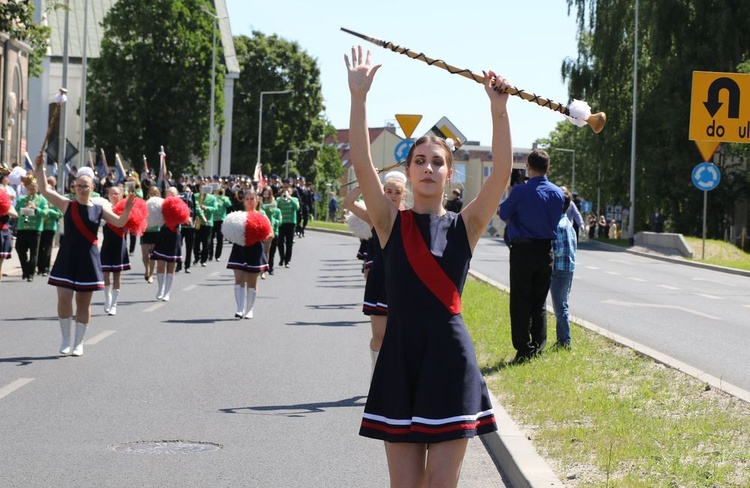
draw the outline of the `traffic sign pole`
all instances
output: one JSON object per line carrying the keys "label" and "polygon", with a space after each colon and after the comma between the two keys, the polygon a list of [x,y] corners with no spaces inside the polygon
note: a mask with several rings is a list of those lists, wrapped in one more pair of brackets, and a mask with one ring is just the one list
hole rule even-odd
{"label": "traffic sign pole", "polygon": [[702,260],[706,259],[705,258],[705,243],[707,231],[706,221],[707,215],[707,197],[708,191],[704,191],[703,208],[703,221],[702,244]]}

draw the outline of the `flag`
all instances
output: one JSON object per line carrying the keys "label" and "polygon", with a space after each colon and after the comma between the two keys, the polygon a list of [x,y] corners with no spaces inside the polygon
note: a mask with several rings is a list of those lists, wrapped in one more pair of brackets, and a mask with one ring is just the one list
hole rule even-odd
{"label": "flag", "polygon": [[35,170],[33,161],[31,159],[27,151],[24,155],[25,157],[25,168],[28,170],[33,171]]}
{"label": "flag", "polygon": [[126,174],[122,163],[120,158],[119,153],[115,153],[116,163],[117,178],[116,179],[115,184],[119,184],[123,182],[126,178]]}
{"label": "flag", "polygon": [[258,188],[262,190],[266,185],[266,180],[262,172],[262,168],[260,163],[257,163],[255,169],[253,177],[253,180],[258,182]]}
{"label": "flag", "polygon": [[109,169],[105,153],[103,148],[100,148],[101,159],[100,160],[101,169],[103,172],[105,178],[109,173]]}
{"label": "flag", "polygon": [[144,153],[143,158],[143,169],[141,174],[141,178],[144,179],[148,177],[150,171],[147,162],[147,158]]}
{"label": "flag", "polygon": [[157,184],[163,189],[164,187],[166,175],[166,154],[163,146],[160,146],[160,150],[159,154],[160,158],[160,163],[159,172],[157,180]]}
{"label": "flag", "polygon": [[95,168],[93,157],[91,151],[88,151],[88,164],[87,164],[93,171]]}

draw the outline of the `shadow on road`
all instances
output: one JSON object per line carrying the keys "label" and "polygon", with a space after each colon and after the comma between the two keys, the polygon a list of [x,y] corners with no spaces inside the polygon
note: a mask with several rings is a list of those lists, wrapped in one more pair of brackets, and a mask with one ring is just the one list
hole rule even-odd
{"label": "shadow on road", "polygon": [[57,356],[26,357],[18,357],[0,358],[0,363],[19,363],[15,366],[26,366],[31,364],[37,361],[58,360],[66,356],[55,355]]}
{"label": "shadow on road", "polygon": [[303,417],[308,414],[315,413],[321,413],[333,408],[352,407],[363,408],[365,404],[363,401],[367,396],[354,396],[354,397],[332,402],[309,403],[286,405],[278,405],[243,407],[219,409],[219,412],[230,414],[278,415],[289,417]]}
{"label": "shadow on road", "polygon": [[298,321],[289,323],[286,325],[293,326],[309,326],[332,327],[349,327],[356,326],[362,324],[368,324],[371,322],[368,320],[364,320],[360,321],[341,321],[319,322],[308,322]]}

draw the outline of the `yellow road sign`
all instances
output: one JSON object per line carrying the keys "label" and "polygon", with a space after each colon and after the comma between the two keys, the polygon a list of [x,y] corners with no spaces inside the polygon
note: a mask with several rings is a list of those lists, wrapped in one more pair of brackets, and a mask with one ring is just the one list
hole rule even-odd
{"label": "yellow road sign", "polygon": [[422,118],[422,115],[417,115],[397,114],[395,116],[399,124],[407,139],[409,139]]}
{"label": "yellow road sign", "polygon": [[689,140],[697,141],[706,141],[750,143],[750,74],[707,72],[693,71]]}

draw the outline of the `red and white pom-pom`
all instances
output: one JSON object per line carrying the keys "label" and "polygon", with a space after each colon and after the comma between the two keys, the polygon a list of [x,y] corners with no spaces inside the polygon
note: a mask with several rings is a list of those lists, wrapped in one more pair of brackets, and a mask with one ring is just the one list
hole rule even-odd
{"label": "red and white pom-pom", "polygon": [[346,223],[350,230],[354,236],[360,239],[369,239],[372,237],[370,224],[358,217],[354,213],[350,212],[346,217]]}
{"label": "red and white pom-pom", "polygon": [[165,198],[161,209],[165,225],[175,232],[176,228],[180,225],[188,223],[190,216],[190,211],[188,206],[181,198],[173,196]]}
{"label": "red and white pom-pom", "polygon": [[93,204],[101,206],[110,210],[112,209],[112,205],[110,201],[108,199],[101,197],[93,197],[90,199]]}
{"label": "red and white pom-pom", "polygon": [[[128,220],[123,227],[123,230],[128,233],[138,236],[142,235],[147,227],[147,221],[148,209],[145,201],[140,198],[135,198],[133,206],[131,209]],[[118,215],[121,215],[124,211],[127,200],[123,199],[113,207],[113,212]]]}
{"label": "red and white pom-pom", "polygon": [[224,220],[222,227],[222,233],[228,241],[241,246],[251,246],[268,238],[271,234],[272,230],[270,222],[266,216],[260,212],[254,212],[236,211],[228,214]]}
{"label": "red and white pom-pom", "polygon": [[574,100],[568,107],[570,114],[565,116],[570,122],[579,127],[585,126],[587,120],[591,115],[591,109],[587,102],[580,100]]}
{"label": "red and white pom-pom", "polygon": [[151,197],[146,202],[148,210],[147,223],[147,227],[160,227],[164,225],[164,219],[161,208],[164,201],[164,199],[160,197]]}
{"label": "red and white pom-pom", "polygon": [[4,216],[9,212],[11,205],[10,198],[4,189],[0,189],[0,216]]}

